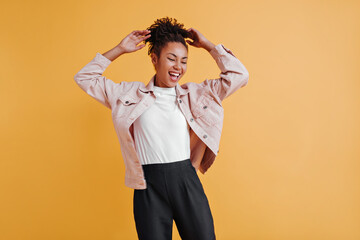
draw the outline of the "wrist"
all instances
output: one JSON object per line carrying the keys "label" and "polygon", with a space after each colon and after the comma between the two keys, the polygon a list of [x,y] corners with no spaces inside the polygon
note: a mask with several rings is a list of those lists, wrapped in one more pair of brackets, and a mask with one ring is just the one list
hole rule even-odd
{"label": "wrist", "polygon": [[117,45],[114,49],[117,53],[118,55],[122,55],[123,54],[127,52],[120,46],[122,45]]}
{"label": "wrist", "polygon": [[205,49],[209,52],[214,49],[216,45],[209,41],[205,43],[203,47]]}

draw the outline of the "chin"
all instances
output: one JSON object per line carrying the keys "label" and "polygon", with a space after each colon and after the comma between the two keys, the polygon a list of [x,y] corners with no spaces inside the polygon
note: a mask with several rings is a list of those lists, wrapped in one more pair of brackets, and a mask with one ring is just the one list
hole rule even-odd
{"label": "chin", "polygon": [[180,81],[178,80],[175,82],[171,80],[169,80],[169,85],[178,85],[176,84]]}

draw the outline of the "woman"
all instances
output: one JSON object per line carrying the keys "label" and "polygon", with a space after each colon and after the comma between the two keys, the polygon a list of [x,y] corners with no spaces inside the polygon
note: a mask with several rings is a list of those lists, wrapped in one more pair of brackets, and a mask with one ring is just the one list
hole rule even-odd
{"label": "woman", "polygon": [[[221,102],[238,89],[246,85],[249,77],[247,70],[231,51],[220,44],[216,46],[194,28],[186,29],[174,19],[166,17],[155,21],[148,29],[131,32],[114,48],[102,54],[97,53],[94,59],[76,74],[74,78],[77,84],[88,94],[111,110],[114,124],[119,140],[125,165],[125,185],[134,189],[133,202],[134,218],[139,239],[168,240],[172,239],[173,219],[175,222],[181,238],[187,240],[216,240],[213,219],[208,200],[197,174],[198,169],[204,174],[214,161],[217,156],[223,121],[223,110]],[[145,47],[149,42],[149,53],[156,72],[146,86],[141,82],[133,81],[116,83],[102,75],[109,64],[121,55],[137,51]],[[187,71],[188,49],[187,44],[207,50],[214,59],[221,70],[220,78],[208,80],[198,83],[191,82],[180,85],[179,81]]]}

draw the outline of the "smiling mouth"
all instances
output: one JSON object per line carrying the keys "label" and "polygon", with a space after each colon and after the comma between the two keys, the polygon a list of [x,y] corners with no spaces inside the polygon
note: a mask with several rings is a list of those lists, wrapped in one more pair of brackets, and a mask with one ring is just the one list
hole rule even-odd
{"label": "smiling mouth", "polygon": [[181,74],[179,73],[176,74],[172,73],[169,72],[170,78],[171,80],[176,81],[178,80]]}

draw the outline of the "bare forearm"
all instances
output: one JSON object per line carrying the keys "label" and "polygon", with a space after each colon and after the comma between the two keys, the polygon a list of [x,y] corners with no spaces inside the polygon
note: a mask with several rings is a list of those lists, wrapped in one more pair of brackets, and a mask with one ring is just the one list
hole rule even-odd
{"label": "bare forearm", "polygon": [[123,49],[118,45],[117,46],[102,54],[104,56],[110,60],[113,61],[121,55],[125,53]]}
{"label": "bare forearm", "polygon": [[211,43],[213,42],[208,41],[204,43],[203,48],[207,50],[209,52],[213,49],[215,48],[215,44]]}

